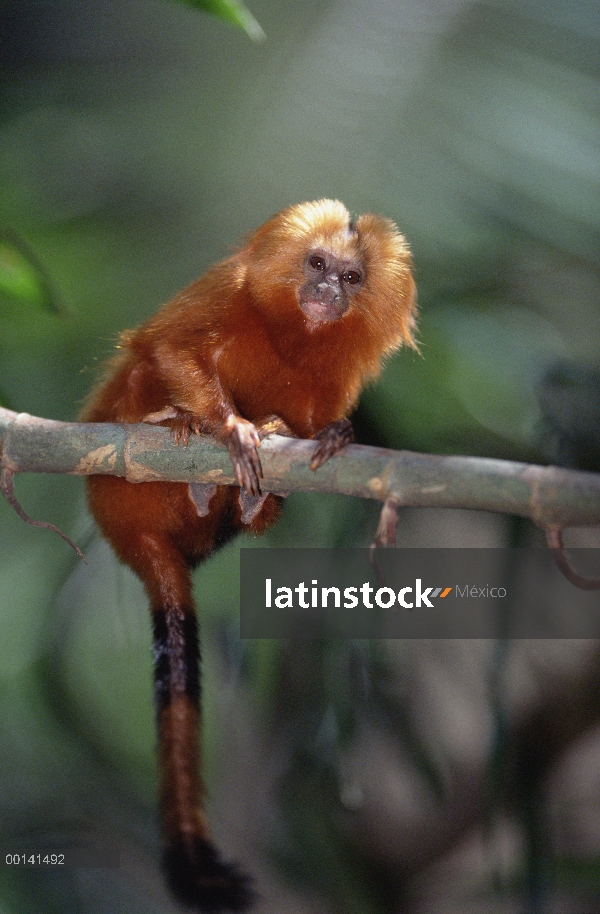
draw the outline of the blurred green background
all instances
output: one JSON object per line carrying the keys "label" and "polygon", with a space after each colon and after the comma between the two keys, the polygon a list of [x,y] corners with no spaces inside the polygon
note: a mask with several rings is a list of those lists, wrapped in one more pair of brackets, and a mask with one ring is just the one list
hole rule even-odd
{"label": "blurred green background", "polygon": [[[0,257],[32,256],[44,286],[37,298],[0,289],[0,404],[52,419],[74,420],[120,330],[136,325],[274,212],[293,202],[325,196],[340,198],[352,212],[377,211],[395,220],[413,247],[419,291],[421,354],[400,352],[363,397],[354,421],[359,442],[443,453],[476,454],[600,469],[599,20],[597,3],[554,0],[396,0],[251,0],[251,10],[268,37],[263,43],[198,10],[165,0],[15,0],[0,5]],[[70,837],[126,848],[122,870],[16,873],[0,867],[0,912],[174,911],[157,870],[149,623],[141,588],[94,535],[79,478],[18,478],[16,492],[29,514],[55,522],[85,548],[90,564],[81,568],[58,537],[24,526],[4,501],[0,505],[0,833],[8,847],[60,842]],[[265,766],[257,745],[272,738],[286,656],[277,645],[241,646],[236,639],[238,541],[197,574],[199,602],[210,647],[205,661],[209,780],[224,836],[242,859],[264,842],[264,878],[295,885],[285,910],[443,910],[438,904],[379,891],[381,872],[366,851],[358,876],[355,849],[299,821],[331,785],[292,775],[304,748],[326,733],[331,745],[345,745],[357,729],[353,693],[336,666],[374,676],[382,659],[363,645],[314,650],[296,681],[308,686],[307,709],[278,748],[290,761],[278,804],[247,760]],[[337,546],[371,541],[378,509],[342,498],[292,497],[282,522],[264,543]],[[423,512],[404,521],[416,544],[453,545],[506,542],[515,530],[492,518],[483,533],[471,517]],[[244,833],[231,797],[244,796],[261,782],[273,809],[268,840]],[[486,879],[461,885],[459,895],[487,892],[472,910],[492,910],[500,889],[483,866]],[[424,750],[417,735],[409,744],[421,779],[436,782],[435,747]],[[595,863],[577,871],[577,890],[600,891]],[[229,745],[222,721],[238,720],[239,742]],[[281,910],[271,896],[266,889],[262,911]],[[260,708],[265,732],[255,722],[247,703]],[[322,684],[314,695],[306,669]],[[410,729],[403,717],[385,726]]]}

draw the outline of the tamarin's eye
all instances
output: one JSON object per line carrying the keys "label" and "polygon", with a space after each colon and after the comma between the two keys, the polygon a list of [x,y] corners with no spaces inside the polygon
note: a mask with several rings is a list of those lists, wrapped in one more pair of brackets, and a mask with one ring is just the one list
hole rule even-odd
{"label": "tamarin's eye", "polygon": [[355,284],[361,281],[361,275],[356,271],[351,270],[343,273],[342,277],[345,282],[351,284]]}
{"label": "tamarin's eye", "polygon": [[309,259],[309,263],[312,268],[318,271],[322,271],[326,268],[326,264],[324,258],[318,255],[312,255]]}

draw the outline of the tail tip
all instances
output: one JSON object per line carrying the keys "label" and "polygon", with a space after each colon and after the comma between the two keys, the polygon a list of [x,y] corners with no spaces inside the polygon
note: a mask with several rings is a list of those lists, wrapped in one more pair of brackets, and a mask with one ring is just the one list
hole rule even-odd
{"label": "tail tip", "polygon": [[193,909],[209,914],[225,911],[237,912],[246,910],[256,898],[250,877],[239,871],[236,865],[222,860],[215,846],[209,841],[199,838],[188,840],[180,838],[169,844],[163,856],[163,865],[169,886],[176,898]]}

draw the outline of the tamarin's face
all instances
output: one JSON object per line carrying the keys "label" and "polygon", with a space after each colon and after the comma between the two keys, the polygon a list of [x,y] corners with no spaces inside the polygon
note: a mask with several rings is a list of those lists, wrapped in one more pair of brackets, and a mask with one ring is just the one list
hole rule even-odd
{"label": "tamarin's face", "polygon": [[[359,344],[369,348],[368,361],[377,360],[403,343],[414,345],[412,334],[416,307],[414,282],[411,275],[412,259],[406,242],[392,221],[367,213],[353,220],[344,204],[334,200],[319,200],[292,206],[278,214],[258,229],[240,254],[245,268],[242,277],[247,282],[254,304],[267,315],[273,327],[286,324],[286,334],[299,323],[310,335],[324,333],[332,323],[341,330],[351,316],[361,315],[363,326],[359,329],[352,319],[347,328],[348,342],[359,358],[364,355]],[[365,333],[369,334],[370,342],[365,344]]]}
{"label": "tamarin's face", "polygon": [[309,252],[305,260],[304,269],[305,282],[301,285],[298,291],[299,304],[310,321],[317,325],[337,320],[344,315],[350,306],[351,298],[361,287],[364,281],[364,264],[355,257],[341,257],[325,247],[320,247]]}

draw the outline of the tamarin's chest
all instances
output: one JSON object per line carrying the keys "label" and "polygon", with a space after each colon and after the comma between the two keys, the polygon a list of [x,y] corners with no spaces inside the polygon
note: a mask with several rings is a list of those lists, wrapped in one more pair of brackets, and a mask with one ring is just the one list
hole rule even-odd
{"label": "tamarin's chest", "polygon": [[325,425],[347,414],[349,406],[353,406],[354,394],[360,383],[352,377],[354,373],[336,359],[333,351],[329,358],[317,357],[308,362],[283,358],[265,343],[255,339],[253,351],[248,351],[242,340],[221,353],[216,365],[220,383],[229,390],[241,416],[256,423],[274,414],[284,420],[294,434],[300,437],[311,437]]}

